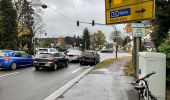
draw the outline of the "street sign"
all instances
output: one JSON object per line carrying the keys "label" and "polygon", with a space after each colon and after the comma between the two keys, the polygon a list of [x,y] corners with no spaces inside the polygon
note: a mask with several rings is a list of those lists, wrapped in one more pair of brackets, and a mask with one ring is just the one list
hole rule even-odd
{"label": "street sign", "polygon": [[132,23],[132,28],[145,28],[145,27],[144,23]]}
{"label": "street sign", "polygon": [[133,28],[133,37],[144,37],[145,32],[145,28]]}
{"label": "street sign", "polygon": [[144,37],[145,33],[145,27],[143,23],[132,23],[132,27],[133,37]]}
{"label": "street sign", "polygon": [[[124,2],[122,1],[127,1],[132,5],[128,5],[123,3],[118,2],[119,0],[118,0],[115,5],[115,7],[112,7],[112,5],[109,9],[109,5],[106,5],[106,24],[109,25],[107,24],[123,23],[133,21],[137,21],[150,19],[154,18],[154,11],[155,13],[154,9],[155,5],[154,7],[154,1],[152,0],[142,0],[146,2],[142,2],[133,4],[131,3],[135,3],[133,2],[137,0],[120,0],[120,1]],[[113,2],[117,0],[112,0]],[[107,1],[109,0],[105,0]]]}
{"label": "street sign", "polygon": [[106,24],[122,23],[123,22],[136,21],[149,19],[154,18],[154,2],[152,1],[148,1],[146,2],[145,2],[133,5],[126,6],[115,8],[108,10],[106,10]]}
{"label": "street sign", "polygon": [[119,7],[131,5],[136,5],[136,4],[145,2],[150,1],[154,1],[152,0],[105,0],[105,3],[106,9],[116,8]]}

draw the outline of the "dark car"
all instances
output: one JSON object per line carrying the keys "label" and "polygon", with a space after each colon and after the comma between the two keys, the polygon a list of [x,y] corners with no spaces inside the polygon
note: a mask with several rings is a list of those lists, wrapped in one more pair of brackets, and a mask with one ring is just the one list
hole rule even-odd
{"label": "dark car", "polygon": [[20,67],[31,66],[33,65],[33,60],[32,56],[31,56],[25,52],[23,51],[19,51],[5,50],[1,50],[0,53],[0,68],[8,69],[12,69],[13,70]]}
{"label": "dark car", "polygon": [[99,54],[95,51],[87,50],[89,51],[83,51],[80,57],[80,65],[87,64],[91,65],[95,65],[100,62],[100,58]]}
{"label": "dark car", "polygon": [[69,59],[65,58],[65,55],[59,52],[57,53],[51,53],[53,54],[49,53],[45,53],[37,54],[35,57],[34,62],[34,66],[36,70],[39,70],[39,68],[43,68],[48,69],[49,68],[53,70],[55,70],[60,66],[68,66],[68,60]]}

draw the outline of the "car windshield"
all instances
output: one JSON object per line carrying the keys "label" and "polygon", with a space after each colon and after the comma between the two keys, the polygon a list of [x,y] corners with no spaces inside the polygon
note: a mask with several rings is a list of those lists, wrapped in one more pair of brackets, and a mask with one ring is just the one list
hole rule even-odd
{"label": "car windshield", "polygon": [[84,52],[83,51],[82,56],[93,56],[95,54],[92,52]]}
{"label": "car windshield", "polygon": [[71,50],[67,53],[79,53],[81,51],[77,50]]}
{"label": "car windshield", "polygon": [[60,54],[59,53],[55,53],[54,56],[56,57],[60,57]]}
{"label": "car windshield", "polygon": [[37,51],[41,53],[42,52],[48,52],[48,50],[46,49],[40,49]]}
{"label": "car windshield", "polygon": [[50,54],[38,54],[34,57],[39,58],[45,58],[52,57],[52,55]]}
{"label": "car windshield", "polygon": [[0,57],[7,57],[8,55],[8,53],[4,52],[0,52]]}

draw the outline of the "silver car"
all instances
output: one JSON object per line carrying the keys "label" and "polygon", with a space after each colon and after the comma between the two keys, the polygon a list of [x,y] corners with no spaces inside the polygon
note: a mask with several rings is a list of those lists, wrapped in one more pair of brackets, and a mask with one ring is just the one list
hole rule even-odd
{"label": "silver car", "polygon": [[66,54],[66,58],[71,62],[72,61],[79,61],[79,57],[81,56],[82,51],[78,50],[71,50]]}

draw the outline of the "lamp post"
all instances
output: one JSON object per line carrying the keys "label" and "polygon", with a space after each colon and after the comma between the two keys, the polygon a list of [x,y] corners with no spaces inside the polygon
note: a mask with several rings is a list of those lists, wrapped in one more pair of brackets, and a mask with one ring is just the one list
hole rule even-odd
{"label": "lamp post", "polygon": [[[44,9],[48,8],[47,7],[47,5],[45,4],[30,4],[30,6],[39,6],[43,8]],[[37,41],[36,42],[35,35],[34,33],[33,39],[33,43],[34,47],[33,45],[34,53],[34,57],[36,53],[36,48],[35,50],[36,46],[35,45]],[[41,32],[41,31],[40,30],[40,32]]]}

